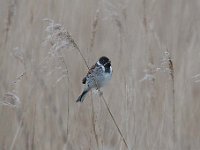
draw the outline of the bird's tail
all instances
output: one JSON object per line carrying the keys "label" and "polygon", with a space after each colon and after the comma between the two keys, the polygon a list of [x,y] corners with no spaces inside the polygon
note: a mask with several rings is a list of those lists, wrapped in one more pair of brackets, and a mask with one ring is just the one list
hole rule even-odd
{"label": "bird's tail", "polygon": [[83,102],[84,99],[89,90],[84,90],[81,95],[80,95],[76,101],[77,102]]}

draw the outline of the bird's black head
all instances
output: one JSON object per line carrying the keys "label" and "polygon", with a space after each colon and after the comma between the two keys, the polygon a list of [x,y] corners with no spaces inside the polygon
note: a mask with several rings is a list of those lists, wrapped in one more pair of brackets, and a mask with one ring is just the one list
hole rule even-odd
{"label": "bird's black head", "polygon": [[99,59],[99,63],[103,65],[104,66],[109,68],[111,66],[111,62],[106,56],[103,56]]}
{"label": "bird's black head", "polygon": [[105,67],[105,72],[109,72],[108,73],[112,70],[110,70],[111,62],[106,56],[102,56],[99,60],[99,63]]}

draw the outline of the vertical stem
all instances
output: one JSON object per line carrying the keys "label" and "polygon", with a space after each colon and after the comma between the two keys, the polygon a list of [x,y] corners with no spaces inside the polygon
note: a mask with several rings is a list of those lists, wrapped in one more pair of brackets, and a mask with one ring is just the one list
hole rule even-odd
{"label": "vertical stem", "polygon": [[107,109],[116,127],[120,135],[121,136],[124,143],[127,149],[129,149],[126,141],[122,133],[115,120],[113,115],[112,114],[106,101],[102,93],[102,98]]}

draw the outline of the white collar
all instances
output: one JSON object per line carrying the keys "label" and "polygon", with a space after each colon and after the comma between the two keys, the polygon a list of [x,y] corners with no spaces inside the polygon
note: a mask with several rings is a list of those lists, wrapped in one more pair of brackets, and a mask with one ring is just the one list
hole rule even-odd
{"label": "white collar", "polygon": [[98,63],[96,64],[101,65],[99,61],[96,62]]}

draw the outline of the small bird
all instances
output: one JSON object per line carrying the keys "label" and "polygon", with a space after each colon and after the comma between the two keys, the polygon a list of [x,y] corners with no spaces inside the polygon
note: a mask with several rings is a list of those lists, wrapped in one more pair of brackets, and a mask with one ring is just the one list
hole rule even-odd
{"label": "small bird", "polygon": [[103,86],[111,79],[112,75],[112,71],[111,62],[106,56],[101,56],[98,61],[90,68],[87,74],[83,79],[82,82],[84,85],[84,89],[82,93],[78,98],[76,101],[77,102],[83,102],[84,99],[86,95],[91,89],[96,88],[97,90],[101,88]]}

